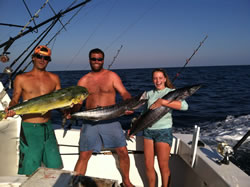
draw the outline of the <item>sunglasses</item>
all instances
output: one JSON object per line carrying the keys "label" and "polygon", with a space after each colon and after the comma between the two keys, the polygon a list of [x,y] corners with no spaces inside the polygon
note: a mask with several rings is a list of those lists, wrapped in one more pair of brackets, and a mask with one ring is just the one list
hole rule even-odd
{"label": "sunglasses", "polygon": [[38,54],[36,54],[35,57],[39,59],[45,58],[44,59],[44,60],[49,61],[51,61],[51,57],[49,56],[45,56]]}
{"label": "sunglasses", "polygon": [[103,61],[103,58],[90,58],[91,61]]}

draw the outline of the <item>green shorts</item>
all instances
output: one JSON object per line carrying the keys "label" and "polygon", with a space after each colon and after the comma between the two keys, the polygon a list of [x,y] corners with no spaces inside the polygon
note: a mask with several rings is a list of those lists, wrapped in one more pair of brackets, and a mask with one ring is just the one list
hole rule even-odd
{"label": "green shorts", "polygon": [[18,174],[30,175],[40,167],[42,162],[47,168],[62,168],[62,162],[54,131],[52,128],[51,121],[44,123],[32,123],[22,122],[20,137],[20,142],[19,167]]}

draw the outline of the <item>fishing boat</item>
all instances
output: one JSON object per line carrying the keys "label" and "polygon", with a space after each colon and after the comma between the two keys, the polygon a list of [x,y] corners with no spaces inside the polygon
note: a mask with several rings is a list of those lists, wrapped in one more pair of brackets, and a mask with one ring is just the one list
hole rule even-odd
{"label": "fishing boat", "polygon": [[[227,163],[221,162],[226,158],[199,140],[199,134],[200,128],[196,126],[193,134],[174,134],[173,145],[171,148],[170,165],[171,174],[170,185],[176,187],[180,186],[204,187],[208,186],[221,187],[245,187],[249,186],[250,177],[243,171],[235,165],[229,159]],[[60,152],[63,162],[63,168],[60,170],[50,169],[42,167],[37,170],[32,176],[28,177],[21,175],[17,175],[19,153],[18,149],[19,141],[19,136],[21,121],[21,116],[8,118],[0,122],[0,186],[31,186],[35,184],[38,186],[57,186],[55,185],[67,186],[74,176],[73,170],[79,155],[79,149],[78,145],[80,130],[76,128],[69,130],[65,133],[65,129],[59,127],[55,127],[55,132],[59,147]],[[92,156],[88,164],[86,175],[87,176],[96,180],[104,180],[109,181],[110,186],[119,186],[122,182],[118,164],[117,156],[113,150],[102,150],[101,152]],[[142,136],[136,136],[133,141],[127,141],[127,145],[130,161],[130,176],[132,183],[136,186],[147,186],[143,150],[143,141]],[[7,93],[2,94],[0,108],[2,110],[10,100]],[[161,178],[157,160],[155,157],[155,165],[157,177],[157,186],[161,186]],[[0,91],[5,92],[0,82]],[[64,175],[64,180],[61,179]]]}
{"label": "fishing boat", "polygon": [[[233,150],[226,144],[220,146],[222,154],[208,146],[199,139],[200,128],[195,126],[192,134],[174,134],[173,143],[171,148],[170,163],[171,176],[170,179],[170,186],[175,187],[230,187],[245,187],[249,186],[250,178],[247,174],[229,160]],[[72,180],[76,178],[73,171],[79,155],[78,140],[79,142],[80,129],[76,128],[66,131],[60,127],[55,127],[55,132],[63,162],[63,168],[59,170],[40,167],[34,174],[29,177],[17,174],[19,159],[19,139],[21,120],[21,116],[15,116],[11,118],[0,121],[0,187],[4,186],[9,187],[15,186],[16,187],[21,186],[25,187],[32,186],[44,186],[48,187],[53,186],[72,186]],[[92,156],[88,164],[86,175],[101,186],[105,186],[103,183],[99,184],[100,180],[109,186],[120,186],[122,181],[118,163],[117,156],[113,150],[102,150],[101,152]],[[147,182],[144,163],[143,142],[142,136],[136,136],[134,140],[127,141],[127,145],[130,161],[130,178],[132,183],[138,187],[147,186]],[[11,38],[0,45],[0,49],[4,47],[4,51],[1,55],[1,59],[4,63],[9,60],[8,55],[8,50],[14,41],[21,37],[54,20],[58,21],[61,16],[74,9],[82,6],[89,2],[89,0],[60,12],[49,19],[35,26],[23,31],[15,37]],[[4,110],[8,105],[10,101],[10,96],[5,92],[6,82],[0,81],[0,110]],[[13,72],[10,68],[19,60],[19,56],[11,65],[6,68],[4,72],[8,74],[13,79],[18,72],[19,67]],[[161,186],[161,180],[160,171],[155,157],[155,168],[157,176],[157,186]],[[53,23],[44,31],[48,31],[53,27]],[[197,52],[197,48],[191,57]],[[26,71],[26,67],[20,71]],[[200,45],[204,42],[205,38]]]}

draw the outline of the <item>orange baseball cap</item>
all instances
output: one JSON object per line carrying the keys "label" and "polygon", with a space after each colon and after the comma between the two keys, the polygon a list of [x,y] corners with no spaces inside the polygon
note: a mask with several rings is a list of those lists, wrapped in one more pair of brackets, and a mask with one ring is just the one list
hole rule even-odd
{"label": "orange baseball cap", "polygon": [[51,49],[44,45],[39,45],[41,46],[37,46],[34,51],[34,54],[40,54],[46,56],[51,56]]}

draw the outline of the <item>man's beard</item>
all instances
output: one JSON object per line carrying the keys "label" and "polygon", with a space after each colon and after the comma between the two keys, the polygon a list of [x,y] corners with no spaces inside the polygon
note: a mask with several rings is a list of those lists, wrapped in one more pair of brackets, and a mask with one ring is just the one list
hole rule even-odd
{"label": "man's beard", "polygon": [[91,63],[90,65],[93,72],[100,72],[103,68],[103,64],[99,65],[99,67],[98,68],[94,67]]}

